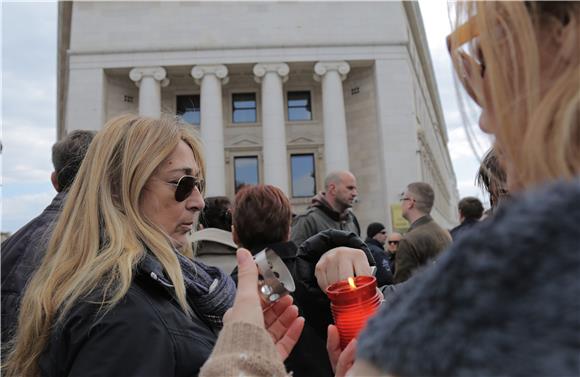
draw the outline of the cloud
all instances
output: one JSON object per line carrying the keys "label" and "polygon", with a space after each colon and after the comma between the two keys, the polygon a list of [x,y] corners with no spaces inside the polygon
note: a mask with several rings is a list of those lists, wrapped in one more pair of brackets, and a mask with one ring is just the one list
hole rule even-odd
{"label": "cloud", "polygon": [[1,225],[2,231],[7,231],[12,233],[19,229],[23,225],[42,212],[46,206],[50,203],[56,193],[53,191],[33,194],[21,195],[15,198],[7,199],[3,197],[2,220],[2,224]]}
{"label": "cloud", "polygon": [[56,138],[56,52],[57,4],[53,3],[2,3],[2,154],[0,158],[2,165],[2,230],[13,232],[36,216],[49,204],[55,193],[50,183],[50,175],[52,171],[51,154],[51,147]]}
{"label": "cloud", "polygon": [[[479,107],[465,95],[465,91],[456,84],[450,57],[447,50],[445,38],[451,31],[449,19],[449,14],[446,1],[432,0],[420,0],[419,3],[422,15],[441,102],[448,133],[448,148],[458,183],[458,189],[461,197],[468,196],[476,196],[483,199],[481,191],[474,185],[474,178],[479,166],[479,160],[482,155],[491,145],[490,138],[479,130],[477,123],[479,116]],[[458,102],[458,88],[462,99],[465,115],[461,111]],[[472,147],[466,133],[466,127],[471,136]]]}

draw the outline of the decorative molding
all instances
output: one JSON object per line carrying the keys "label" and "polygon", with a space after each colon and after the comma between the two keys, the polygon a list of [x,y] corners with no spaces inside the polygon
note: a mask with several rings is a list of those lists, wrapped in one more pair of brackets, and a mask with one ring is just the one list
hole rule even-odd
{"label": "decorative molding", "polygon": [[330,71],[337,71],[343,81],[346,79],[347,75],[350,71],[350,65],[345,61],[320,61],[314,65],[314,79],[319,82],[323,76]]}
{"label": "decorative molding", "polygon": [[288,145],[305,144],[311,144],[315,143],[318,144],[315,140],[305,137],[298,137],[296,138],[291,140],[287,143]]}
{"label": "decorative molding", "polygon": [[230,144],[229,142],[229,147],[254,147],[259,146],[261,145],[260,141],[256,138],[251,136],[246,135],[242,135],[237,137],[234,137]]}
{"label": "decorative molding", "polygon": [[195,79],[196,84],[201,85],[201,81],[204,76],[209,75],[214,75],[221,81],[222,85],[228,84],[229,79],[228,74],[228,70],[226,66],[222,64],[216,64],[212,65],[197,65],[193,67],[191,71],[191,76]]}
{"label": "decorative molding", "polygon": [[253,66],[254,79],[257,83],[261,83],[262,78],[268,73],[271,72],[275,73],[281,77],[283,84],[288,80],[288,75],[290,70],[288,65],[285,63],[259,63]]}
{"label": "decorative molding", "polygon": [[136,67],[130,70],[129,76],[131,80],[135,82],[136,86],[139,87],[141,80],[145,77],[151,77],[156,80],[160,82],[161,87],[166,87],[169,83],[169,79],[167,79],[167,73],[164,67]]}

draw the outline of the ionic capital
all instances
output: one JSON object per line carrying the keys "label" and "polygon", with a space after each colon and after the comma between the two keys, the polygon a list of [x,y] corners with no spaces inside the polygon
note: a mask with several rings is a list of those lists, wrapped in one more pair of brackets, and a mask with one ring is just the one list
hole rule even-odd
{"label": "ionic capital", "polygon": [[223,85],[227,84],[229,80],[227,67],[224,65],[198,65],[193,67],[191,71],[191,75],[194,79],[197,84],[201,85],[202,78],[206,75],[214,75],[220,80]]}
{"label": "ionic capital", "polygon": [[257,63],[253,68],[253,72],[255,76],[254,78],[257,83],[260,83],[262,78],[268,73],[271,72],[275,73],[281,77],[282,82],[286,82],[288,79],[289,70],[289,66],[285,63]]}
{"label": "ionic capital", "polygon": [[315,74],[314,75],[314,79],[319,82],[325,74],[330,71],[337,71],[343,81],[346,77],[350,70],[350,66],[347,62],[343,61],[322,61],[324,62],[319,62],[315,64],[314,69]]}
{"label": "ionic capital", "polygon": [[145,77],[150,77],[160,82],[161,87],[166,87],[169,83],[169,79],[166,78],[167,74],[166,70],[162,67],[136,67],[131,70],[129,74],[130,79],[139,87],[141,80]]}

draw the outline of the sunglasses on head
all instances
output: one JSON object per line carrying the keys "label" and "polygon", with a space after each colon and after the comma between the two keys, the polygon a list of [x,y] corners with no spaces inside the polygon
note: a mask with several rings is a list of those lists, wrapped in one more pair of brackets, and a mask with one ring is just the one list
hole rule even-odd
{"label": "sunglasses on head", "polygon": [[485,64],[482,51],[477,42],[477,47],[474,56],[470,55],[467,51],[461,49],[462,46],[480,35],[478,27],[474,16],[465,23],[456,28],[446,39],[448,51],[452,58],[453,64],[461,82],[472,99],[477,103],[481,105],[482,95],[483,78],[485,74]]}
{"label": "sunglasses on head", "polygon": [[176,182],[169,182],[176,187],[175,194],[175,199],[177,202],[181,202],[188,198],[196,187],[201,194],[204,190],[204,180],[190,175],[184,175]]}
{"label": "sunglasses on head", "polygon": [[388,244],[398,245],[400,241],[396,241],[395,240],[391,241],[388,241]]}

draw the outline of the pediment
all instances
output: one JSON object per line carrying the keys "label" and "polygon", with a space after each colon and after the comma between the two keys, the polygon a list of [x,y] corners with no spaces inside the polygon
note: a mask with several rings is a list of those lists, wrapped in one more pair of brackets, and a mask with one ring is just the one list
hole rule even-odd
{"label": "pediment", "polygon": [[316,143],[315,140],[305,137],[296,137],[298,138],[293,139],[288,142],[289,145],[296,144],[309,144]]}
{"label": "pediment", "polygon": [[258,146],[260,145],[260,141],[256,138],[251,136],[243,135],[244,136],[239,136],[234,138],[231,142],[230,145],[236,147],[249,147]]}

